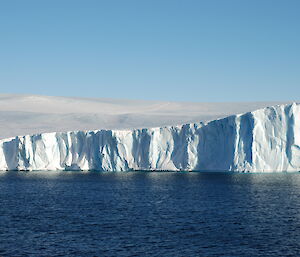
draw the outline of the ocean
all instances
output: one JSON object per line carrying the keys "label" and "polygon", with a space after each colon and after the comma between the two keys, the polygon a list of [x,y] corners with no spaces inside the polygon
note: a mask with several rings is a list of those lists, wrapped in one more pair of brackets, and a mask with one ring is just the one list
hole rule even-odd
{"label": "ocean", "polygon": [[0,172],[0,256],[252,256],[300,256],[300,173],[270,173],[266,174],[201,172],[73,172],[39,171],[35,172]]}

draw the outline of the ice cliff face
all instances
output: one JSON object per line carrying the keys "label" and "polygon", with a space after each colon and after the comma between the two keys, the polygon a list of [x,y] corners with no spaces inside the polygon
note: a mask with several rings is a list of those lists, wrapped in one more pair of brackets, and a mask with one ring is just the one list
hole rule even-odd
{"label": "ice cliff face", "polygon": [[29,136],[22,136],[8,139],[0,140],[0,170],[84,170],[115,171],[138,170],[192,170],[269,172],[276,171],[300,171],[300,104],[293,104],[265,108],[256,111],[212,121],[206,124],[201,123],[170,127],[128,130],[109,130],[68,132],[64,133],[47,133]]}

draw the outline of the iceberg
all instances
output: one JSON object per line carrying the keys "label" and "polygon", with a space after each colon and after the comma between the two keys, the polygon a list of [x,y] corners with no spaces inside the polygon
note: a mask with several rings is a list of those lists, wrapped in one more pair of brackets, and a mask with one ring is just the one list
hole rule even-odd
{"label": "iceberg", "polygon": [[226,171],[249,172],[280,172],[285,171],[289,172],[300,171],[300,104],[291,104],[268,107],[249,112],[207,122],[192,123],[178,126],[171,126],[152,128],[120,130],[101,130],[46,133],[22,136],[0,140],[0,170],[22,170],[26,171],[37,170],[72,170],[121,171],[139,170],[160,171],[164,170],[175,171],[185,170],[190,171]]}

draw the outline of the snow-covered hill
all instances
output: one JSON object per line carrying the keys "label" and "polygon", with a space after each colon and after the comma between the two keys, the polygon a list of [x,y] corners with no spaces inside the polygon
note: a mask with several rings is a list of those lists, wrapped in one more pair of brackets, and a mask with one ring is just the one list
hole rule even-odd
{"label": "snow-covered hill", "polygon": [[100,99],[84,98],[56,97],[32,95],[0,95],[0,139],[21,135],[34,134],[49,132],[61,132],[79,130],[112,129],[127,129],[151,127],[158,127],[212,120],[234,114],[252,111],[256,109],[277,104],[273,102],[243,103],[202,103],[180,102],[141,101],[133,100],[118,100],[99,98]]}
{"label": "snow-covered hill", "polygon": [[144,129],[122,130],[108,130],[84,131],[60,133],[46,133],[29,136],[17,137],[0,141],[0,170],[97,170],[114,171],[137,170],[192,170],[253,171],[269,172],[276,171],[300,171],[300,104],[290,104],[264,108],[243,114],[233,115],[225,118],[204,123],[192,123],[186,125]]}

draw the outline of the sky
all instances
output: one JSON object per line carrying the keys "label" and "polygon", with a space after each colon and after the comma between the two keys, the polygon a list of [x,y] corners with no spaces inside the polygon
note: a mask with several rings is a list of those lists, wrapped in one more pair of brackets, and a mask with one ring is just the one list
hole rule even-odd
{"label": "sky", "polygon": [[36,94],[64,96],[96,97],[153,100],[206,102],[277,101],[299,101],[300,91],[300,1],[296,0],[137,0],[42,0],[0,0],[0,93]]}

